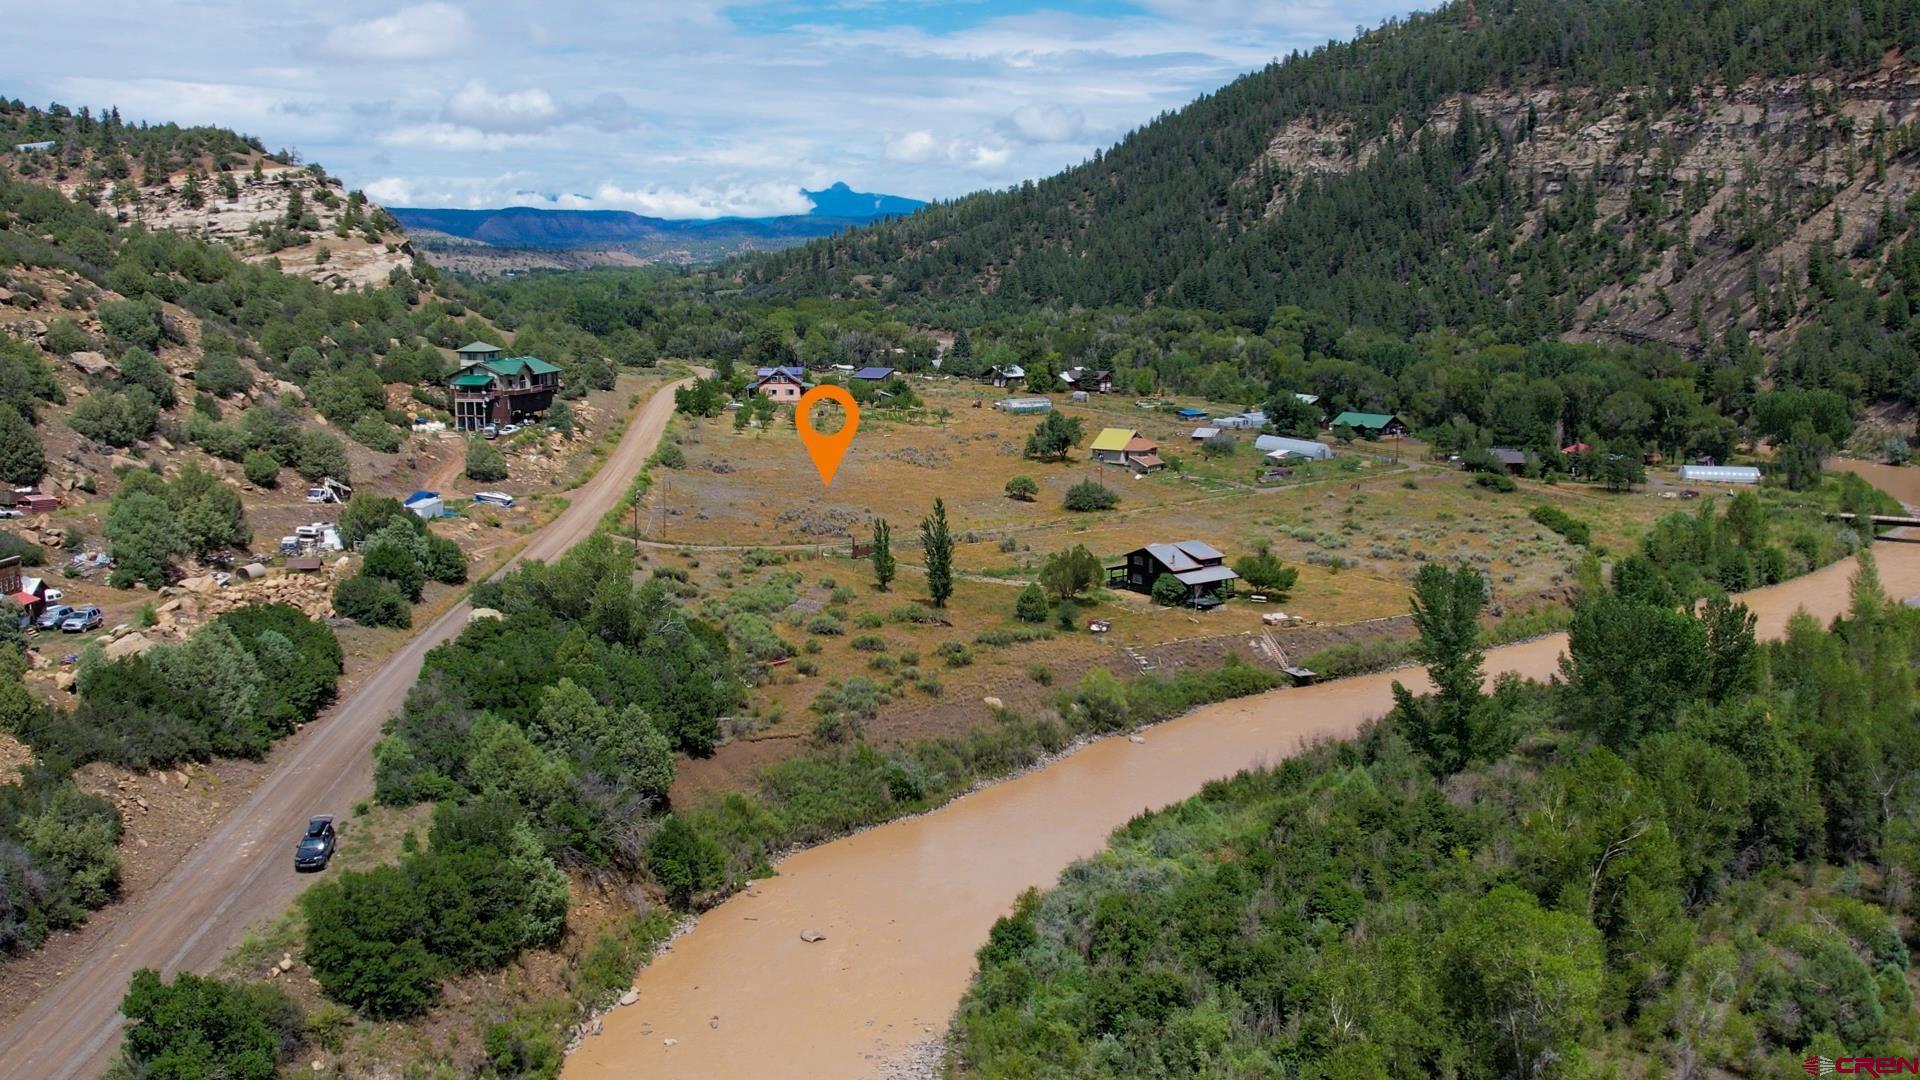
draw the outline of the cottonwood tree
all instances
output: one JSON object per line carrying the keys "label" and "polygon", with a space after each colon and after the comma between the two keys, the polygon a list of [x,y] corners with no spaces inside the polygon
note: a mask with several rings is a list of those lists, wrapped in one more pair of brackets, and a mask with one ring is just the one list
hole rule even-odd
{"label": "cottonwood tree", "polygon": [[1418,572],[1411,614],[1419,634],[1411,654],[1425,665],[1436,693],[1417,697],[1396,679],[1392,686],[1395,704],[1392,717],[1440,775],[1450,775],[1477,761],[1485,761],[1505,750],[1504,711],[1482,693],[1484,651],[1480,642],[1479,615],[1487,600],[1486,579],[1472,567],[1447,568],[1428,563]]}

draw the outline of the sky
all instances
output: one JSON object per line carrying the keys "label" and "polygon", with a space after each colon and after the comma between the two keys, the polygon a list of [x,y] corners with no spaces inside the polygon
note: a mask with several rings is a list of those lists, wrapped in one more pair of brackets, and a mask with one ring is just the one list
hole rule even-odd
{"label": "sky", "polygon": [[621,209],[671,219],[806,213],[803,191],[845,180],[856,189],[937,200],[1045,176],[1083,160],[1146,121],[1290,52],[1351,35],[1407,10],[1410,0],[1132,0],[797,0],[592,3],[356,0],[304,5],[270,0],[63,0],[56,4],[0,0],[10,46],[0,94],[38,104],[118,106],[127,120],[215,124],[258,136],[271,149],[290,148],[386,205]]}

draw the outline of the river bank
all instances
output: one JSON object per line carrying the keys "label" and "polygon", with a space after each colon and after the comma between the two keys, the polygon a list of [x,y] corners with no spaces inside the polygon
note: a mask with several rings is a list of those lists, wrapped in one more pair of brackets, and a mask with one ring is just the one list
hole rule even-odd
{"label": "river bank", "polygon": [[[1050,885],[1070,862],[1099,850],[1110,830],[1137,813],[1185,798],[1209,780],[1293,753],[1312,740],[1342,737],[1387,708],[1392,680],[1417,681],[1414,673],[1399,671],[1274,692],[1203,707],[1147,731],[1142,741],[1105,738],[1044,768],[966,795],[936,810],[797,853],[778,864],[778,875],[708,911],[695,929],[638,977],[639,1002],[608,1017],[604,1035],[590,1040],[568,1061],[568,1075],[591,1076],[872,1075],[886,1063],[917,1057],[915,1046],[939,1037],[972,972],[972,952],[1024,888]],[[1762,636],[1776,636],[1801,607],[1825,620],[1845,607],[1851,558],[1785,584],[1746,594]],[[1555,672],[1566,638],[1558,634],[1489,651],[1486,670],[1544,679]],[[1920,547],[1881,545],[1880,572],[1890,596],[1920,593]],[[802,928],[826,935],[815,943],[800,940]]]}

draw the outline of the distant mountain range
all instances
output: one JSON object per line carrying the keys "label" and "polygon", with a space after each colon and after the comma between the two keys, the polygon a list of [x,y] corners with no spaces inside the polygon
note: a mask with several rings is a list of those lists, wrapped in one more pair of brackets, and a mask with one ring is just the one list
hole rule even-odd
{"label": "distant mountain range", "polygon": [[619,210],[558,210],[519,206],[480,210],[402,207],[388,209],[410,232],[436,234],[468,243],[454,244],[426,239],[428,249],[471,251],[472,245],[542,251],[570,251],[582,249],[613,252],[645,262],[664,257],[690,261],[754,250],[773,250],[885,218],[913,213],[927,204],[922,201],[894,195],[854,191],[843,181],[822,190],[803,192],[813,204],[810,214],[682,220],[651,217]]}

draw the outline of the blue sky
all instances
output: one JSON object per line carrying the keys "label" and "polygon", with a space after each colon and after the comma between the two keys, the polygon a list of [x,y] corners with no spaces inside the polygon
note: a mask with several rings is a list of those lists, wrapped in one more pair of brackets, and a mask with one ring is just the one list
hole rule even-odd
{"label": "blue sky", "polygon": [[370,0],[307,6],[249,0],[151,0],[138,6],[100,0],[21,6],[5,16],[12,46],[0,93],[38,103],[120,107],[126,118],[220,124],[260,136],[271,148],[291,147],[387,204],[479,207],[509,205],[625,209],[667,218],[805,212],[802,190],[844,179],[858,189],[939,199],[1046,175],[1083,159],[1147,120],[1296,48],[1307,48],[1408,10],[1405,0],[1323,0],[1286,4],[1238,0],[1051,0],[819,0],[508,3]]}

